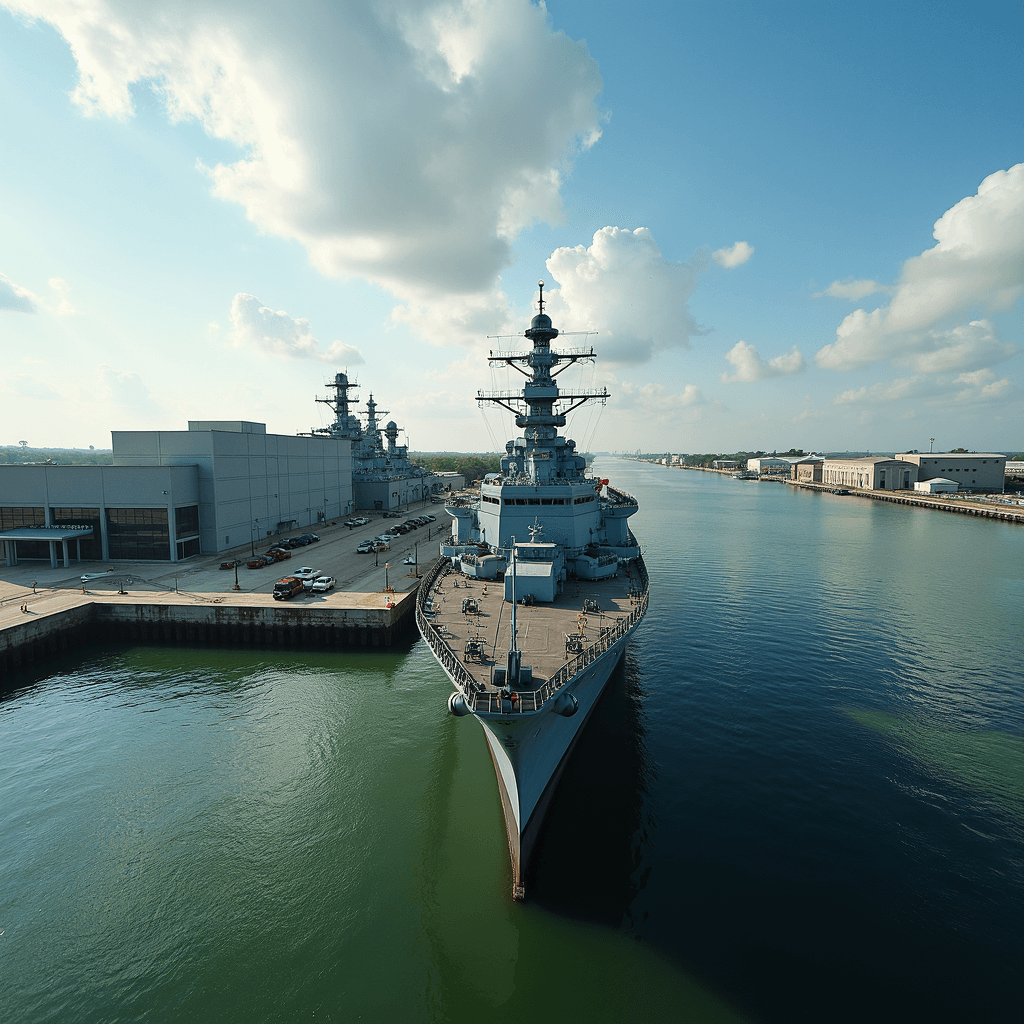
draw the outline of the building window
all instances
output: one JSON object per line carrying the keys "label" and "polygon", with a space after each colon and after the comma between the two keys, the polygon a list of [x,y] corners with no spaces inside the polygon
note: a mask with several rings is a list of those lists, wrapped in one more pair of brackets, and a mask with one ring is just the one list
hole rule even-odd
{"label": "building window", "polygon": [[181,539],[195,536],[199,534],[199,505],[191,505],[175,509],[176,538]]}
{"label": "building window", "polygon": [[194,555],[200,554],[200,542],[199,538],[191,538],[191,539],[177,542],[177,556],[178,560],[183,560]]}
{"label": "building window", "polygon": [[[0,530],[8,530],[45,525],[45,513],[43,507],[0,507]],[[50,559],[50,550],[48,542],[42,541],[16,541],[18,558],[33,559]]]}
{"label": "building window", "polygon": [[107,509],[109,552],[111,559],[160,560],[170,561],[170,542],[167,509]]}
{"label": "building window", "polygon": [[[81,558],[92,560],[102,560],[101,518],[99,508],[52,508],[51,513],[51,518],[54,525],[76,525],[89,526],[93,528],[93,533],[81,538],[80,542]],[[69,551],[74,552],[74,547],[69,541]]]}

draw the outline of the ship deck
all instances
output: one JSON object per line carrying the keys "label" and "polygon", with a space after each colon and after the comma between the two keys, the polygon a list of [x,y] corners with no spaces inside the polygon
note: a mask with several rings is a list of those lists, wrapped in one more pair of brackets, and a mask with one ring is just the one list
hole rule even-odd
{"label": "ship deck", "polygon": [[[628,619],[636,607],[636,591],[642,584],[637,567],[621,566],[616,577],[598,581],[569,579],[555,602],[517,606],[518,645],[522,653],[522,664],[532,668],[534,689],[549,681],[577,654],[567,649],[566,636],[581,633],[581,613],[585,617],[580,645],[586,649],[614,629],[619,620]],[[436,579],[425,596],[424,615],[448,648],[462,664],[479,693],[496,692],[492,680],[494,665],[502,666],[509,647],[512,609],[504,600],[504,580],[479,580],[453,571]],[[465,599],[476,601],[477,612],[463,612]],[[601,610],[583,612],[584,601],[594,601]]]}

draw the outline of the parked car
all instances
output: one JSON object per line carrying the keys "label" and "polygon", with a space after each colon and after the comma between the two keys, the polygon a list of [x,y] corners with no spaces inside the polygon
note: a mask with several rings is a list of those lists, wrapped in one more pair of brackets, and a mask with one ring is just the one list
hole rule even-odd
{"label": "parked car", "polygon": [[228,561],[220,562],[220,569],[225,570],[229,570],[234,568],[237,566],[242,564],[240,560],[232,560]]}
{"label": "parked car", "polygon": [[436,521],[436,516],[432,515],[433,514],[429,514],[424,517],[429,521],[432,522]]}
{"label": "parked car", "polygon": [[303,580],[307,580],[311,581],[317,578],[321,573],[321,571],[312,567],[304,566],[292,574]]}
{"label": "parked car", "polygon": [[375,550],[375,545],[371,543],[365,543],[357,546],[356,553],[371,553]]}
{"label": "parked car", "polygon": [[320,540],[319,536],[313,533],[307,533],[300,535],[302,539],[309,543],[314,543]]}
{"label": "parked car", "polygon": [[313,581],[310,589],[315,592],[325,592],[334,589],[336,581],[333,577],[327,576],[322,576]]}
{"label": "parked car", "polygon": [[403,564],[408,565],[417,565],[417,559],[411,556],[406,558],[405,557]]}
{"label": "parked car", "polygon": [[303,589],[303,584],[302,580],[294,576],[290,576],[278,580],[275,584],[273,592],[273,599],[280,600],[288,599],[302,593]]}

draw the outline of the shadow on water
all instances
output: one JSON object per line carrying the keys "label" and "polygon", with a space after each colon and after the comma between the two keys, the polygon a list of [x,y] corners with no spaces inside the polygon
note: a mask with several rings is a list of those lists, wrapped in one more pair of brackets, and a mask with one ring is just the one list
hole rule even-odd
{"label": "shadow on water", "polygon": [[36,688],[73,676],[78,677],[83,669],[117,668],[119,690],[145,690],[155,683],[164,689],[168,682],[187,681],[190,696],[203,687],[219,692],[247,684],[262,673],[286,666],[290,669],[317,668],[335,669],[340,666],[372,666],[391,685],[401,665],[412,649],[417,638],[409,637],[387,648],[272,648],[212,645],[145,644],[93,642],[54,655],[15,670],[0,678],[0,710],[5,702],[24,696]]}
{"label": "shadow on water", "polygon": [[640,938],[644,921],[633,919],[633,906],[646,885],[651,869],[648,858],[655,813],[648,799],[649,788],[655,778],[655,769],[646,752],[643,707],[645,696],[644,671],[632,648],[628,648],[580,737],[550,805],[533,858],[529,883],[530,899],[549,911],[575,919],[620,929]]}

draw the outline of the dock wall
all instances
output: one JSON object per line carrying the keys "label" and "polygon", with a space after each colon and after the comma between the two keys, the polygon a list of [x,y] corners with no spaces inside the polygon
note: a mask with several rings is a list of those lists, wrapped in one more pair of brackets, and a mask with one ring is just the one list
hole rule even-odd
{"label": "dock wall", "polygon": [[415,591],[394,595],[392,607],[310,607],[275,602],[256,606],[209,602],[198,604],[90,600],[85,598],[69,607],[38,615],[0,629],[0,678],[18,668],[90,643],[119,642],[189,646],[268,646],[312,649],[390,647],[414,628]]}

